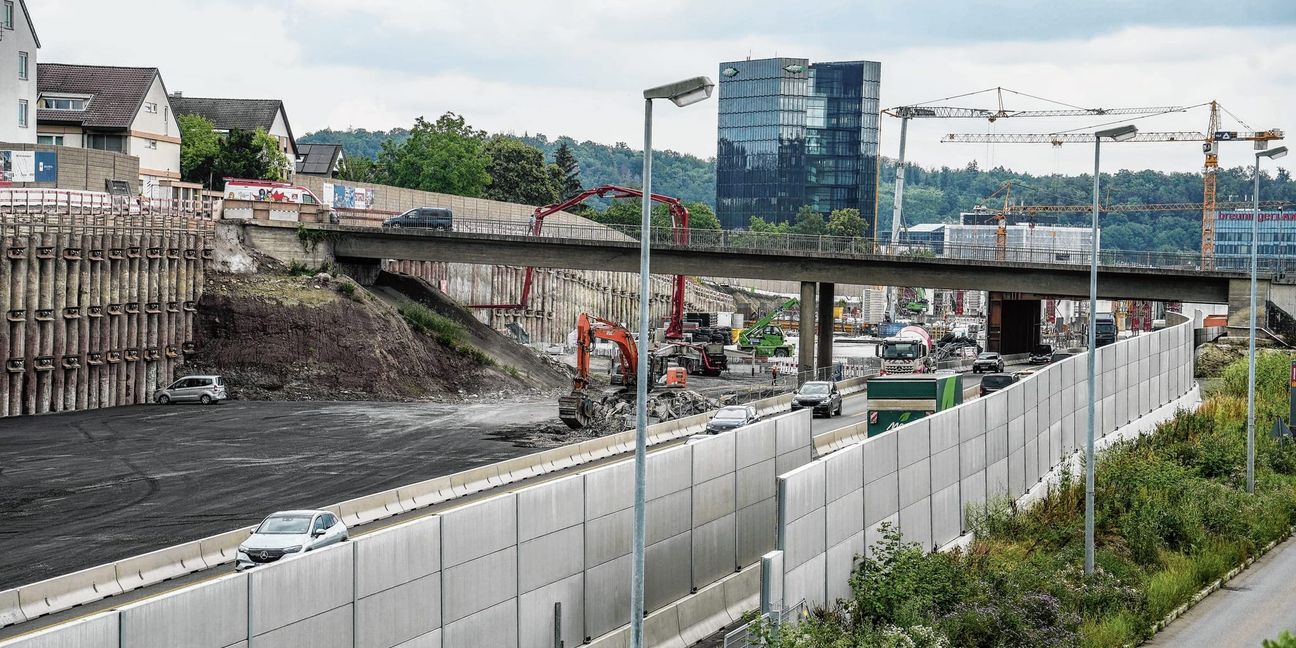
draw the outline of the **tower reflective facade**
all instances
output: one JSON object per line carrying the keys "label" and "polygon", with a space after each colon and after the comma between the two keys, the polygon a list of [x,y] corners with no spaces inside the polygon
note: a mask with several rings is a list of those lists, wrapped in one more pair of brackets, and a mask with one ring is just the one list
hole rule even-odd
{"label": "tower reflective facade", "polygon": [[792,222],[801,206],[809,206],[827,218],[831,210],[857,208],[866,222],[873,222],[877,190],[880,63],[868,61],[814,63],[798,58],[774,58],[720,63],[716,212],[724,228],[746,228],[754,215],[770,222]]}

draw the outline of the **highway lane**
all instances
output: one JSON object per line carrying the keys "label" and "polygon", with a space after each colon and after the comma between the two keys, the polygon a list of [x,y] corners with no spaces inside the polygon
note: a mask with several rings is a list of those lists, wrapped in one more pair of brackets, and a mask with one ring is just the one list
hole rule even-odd
{"label": "highway lane", "polygon": [[1222,646],[1259,648],[1265,639],[1276,639],[1284,630],[1296,634],[1296,590],[1291,584],[1296,581],[1296,539],[1288,539],[1218,590],[1210,595],[1146,644],[1153,647],[1198,648],[1216,648]]}

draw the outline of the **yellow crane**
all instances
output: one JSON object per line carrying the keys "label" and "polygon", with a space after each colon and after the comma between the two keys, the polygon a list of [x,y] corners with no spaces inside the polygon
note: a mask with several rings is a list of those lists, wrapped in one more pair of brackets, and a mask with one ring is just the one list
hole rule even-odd
{"label": "yellow crane", "polygon": [[[1202,142],[1205,159],[1203,170],[1202,233],[1201,253],[1203,269],[1210,269],[1213,265],[1215,238],[1215,224],[1219,207],[1216,200],[1216,181],[1218,166],[1218,144],[1227,141],[1253,141],[1258,151],[1267,148],[1268,142],[1283,139],[1284,133],[1280,128],[1256,131],[1235,131],[1221,130],[1219,114],[1221,110],[1228,112],[1213,99],[1210,103],[1210,116],[1206,132],[1188,131],[1153,132],[1140,132],[1126,142],[1169,142],[1192,141]],[[1093,134],[1067,132],[1043,134],[949,134],[942,138],[941,142],[968,143],[1046,143],[1058,146],[1068,143],[1093,143]]]}

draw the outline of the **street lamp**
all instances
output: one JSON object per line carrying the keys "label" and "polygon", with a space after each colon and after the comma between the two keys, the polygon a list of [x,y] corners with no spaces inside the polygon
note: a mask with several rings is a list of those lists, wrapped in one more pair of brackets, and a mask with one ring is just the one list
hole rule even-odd
{"label": "street lamp", "polygon": [[1247,447],[1247,493],[1254,493],[1255,481],[1254,467],[1255,453],[1255,384],[1256,362],[1256,317],[1258,246],[1258,223],[1260,219],[1260,161],[1262,157],[1273,159],[1281,158],[1287,154],[1287,147],[1278,147],[1273,149],[1257,151],[1255,155],[1252,224],[1250,272],[1249,335],[1248,372],[1248,400]]}
{"label": "street lamp", "polygon": [[642,648],[642,626],[644,602],[646,456],[647,398],[649,354],[648,350],[650,273],[649,255],[651,230],[652,110],[654,99],[670,99],[676,106],[684,107],[709,98],[715,85],[708,77],[700,76],[645,90],[644,153],[642,191],[640,250],[639,326],[637,344],[638,363],[636,381],[636,440],[634,466],[635,475],[632,550],[632,578],[630,622],[632,648]]}
{"label": "street lamp", "polygon": [[1094,422],[1096,406],[1096,313],[1099,236],[1099,198],[1100,176],[1099,166],[1101,141],[1105,138],[1119,142],[1131,140],[1137,133],[1137,127],[1132,124],[1095,132],[1095,157],[1093,183],[1093,203],[1092,218],[1088,337],[1088,383],[1089,387],[1086,447],[1085,536],[1085,574],[1092,574],[1094,569],[1094,476],[1095,472],[1094,441]]}

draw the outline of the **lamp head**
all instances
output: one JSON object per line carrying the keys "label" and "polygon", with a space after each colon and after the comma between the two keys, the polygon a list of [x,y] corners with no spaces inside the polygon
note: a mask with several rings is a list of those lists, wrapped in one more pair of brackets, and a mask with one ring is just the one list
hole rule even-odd
{"label": "lamp head", "polygon": [[668,99],[680,107],[687,106],[709,98],[714,88],[714,84],[708,77],[700,76],[644,90],[644,97],[649,100],[656,99]]}
{"label": "lamp head", "polygon": [[1137,127],[1133,125],[1122,126],[1095,132],[1095,137],[1100,139],[1107,138],[1119,142],[1129,141],[1134,138],[1137,133]]}
{"label": "lamp head", "polygon": [[1256,152],[1257,158],[1262,157],[1273,159],[1277,159],[1283,157],[1289,152],[1286,146],[1281,146],[1275,148]]}

